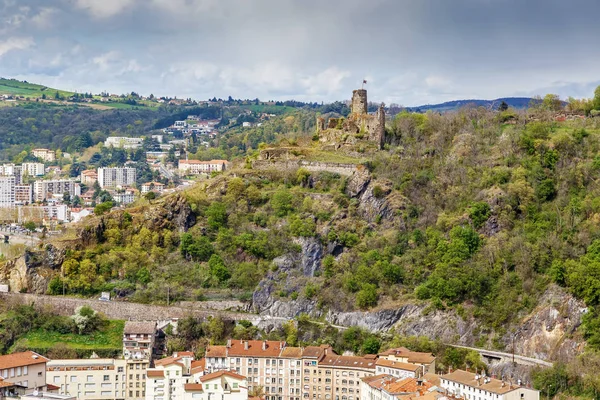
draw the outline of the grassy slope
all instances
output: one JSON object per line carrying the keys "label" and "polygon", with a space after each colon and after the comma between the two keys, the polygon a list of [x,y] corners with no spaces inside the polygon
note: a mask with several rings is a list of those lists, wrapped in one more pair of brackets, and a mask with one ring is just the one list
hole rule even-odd
{"label": "grassy slope", "polygon": [[122,346],[122,336],[125,322],[121,320],[111,320],[107,328],[100,332],[88,335],[66,334],[61,334],[57,332],[49,332],[43,329],[34,330],[30,332],[16,343],[14,346],[36,348],[36,349],[45,348],[50,348],[57,343],[65,343],[69,348],[78,349],[120,349]]}
{"label": "grassy slope", "polygon": [[64,91],[51,88],[41,85],[22,82],[15,80],[0,78],[0,95],[9,95],[29,97],[41,97],[43,94],[52,99],[57,91],[64,97],[73,95],[73,92]]}

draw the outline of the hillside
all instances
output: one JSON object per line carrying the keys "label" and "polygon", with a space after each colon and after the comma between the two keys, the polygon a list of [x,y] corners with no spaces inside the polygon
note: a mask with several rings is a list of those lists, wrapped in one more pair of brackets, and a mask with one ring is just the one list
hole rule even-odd
{"label": "hillside", "polygon": [[40,98],[44,95],[49,98],[53,98],[57,92],[63,97],[68,97],[73,95],[75,93],[62,90],[47,87],[42,85],[29,83],[26,81],[20,81],[13,79],[0,78],[0,95],[21,96],[28,98]]}
{"label": "hillside", "polygon": [[502,102],[504,102],[510,107],[517,109],[526,109],[534,99],[527,97],[506,97],[493,100],[470,99],[462,100],[455,100],[437,104],[430,104],[406,108],[410,111],[415,112],[428,112],[426,111],[443,112],[456,111],[460,108],[469,105],[469,106],[484,107],[488,109],[497,109]]}

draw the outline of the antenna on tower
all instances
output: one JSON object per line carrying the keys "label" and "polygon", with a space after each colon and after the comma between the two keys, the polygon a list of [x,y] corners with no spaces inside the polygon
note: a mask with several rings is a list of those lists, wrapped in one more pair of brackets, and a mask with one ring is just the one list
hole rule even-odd
{"label": "antenna on tower", "polygon": [[367,84],[367,80],[365,79],[363,79],[363,81],[361,85],[361,90],[364,89],[364,85]]}

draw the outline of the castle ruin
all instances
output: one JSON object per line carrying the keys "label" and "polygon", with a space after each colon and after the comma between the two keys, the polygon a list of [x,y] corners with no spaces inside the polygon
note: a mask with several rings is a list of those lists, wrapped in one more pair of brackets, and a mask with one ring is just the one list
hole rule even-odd
{"label": "castle ruin", "polygon": [[324,118],[320,117],[317,118],[317,133],[321,142],[326,142],[334,140],[348,142],[352,143],[356,140],[367,140],[375,144],[378,149],[382,149],[385,141],[385,111],[383,103],[374,115],[368,113],[367,89],[359,89],[353,91],[351,106],[351,112],[347,118],[331,118],[326,122]]}

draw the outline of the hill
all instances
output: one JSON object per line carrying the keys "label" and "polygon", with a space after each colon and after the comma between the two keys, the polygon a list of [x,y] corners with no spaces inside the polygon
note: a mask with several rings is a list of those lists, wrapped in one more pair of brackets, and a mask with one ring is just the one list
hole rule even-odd
{"label": "hill", "polygon": [[51,88],[41,85],[29,83],[26,81],[20,81],[13,79],[0,78],[0,95],[21,96],[27,98],[40,98],[44,95],[49,98],[54,98],[57,92],[63,97],[70,97],[75,93],[67,91]]}
{"label": "hill", "polygon": [[527,97],[507,97],[505,98],[500,98],[493,100],[481,100],[477,99],[461,100],[457,100],[431,105],[431,104],[412,107],[408,107],[407,110],[415,112],[424,112],[429,111],[442,112],[455,111],[462,107],[469,105],[473,105],[479,107],[484,107],[490,109],[497,109],[503,101],[510,107],[517,109],[524,109],[528,107],[534,99]]}

